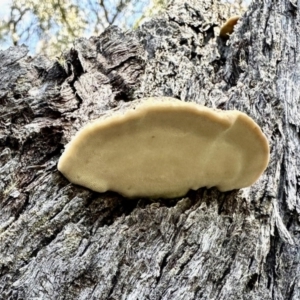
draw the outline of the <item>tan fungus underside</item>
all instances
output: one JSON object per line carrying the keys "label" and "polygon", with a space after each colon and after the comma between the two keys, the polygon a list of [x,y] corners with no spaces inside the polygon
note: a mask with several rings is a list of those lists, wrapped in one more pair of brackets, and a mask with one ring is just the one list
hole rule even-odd
{"label": "tan fungus underside", "polygon": [[220,36],[223,37],[227,37],[234,31],[234,27],[237,23],[240,18],[240,16],[233,16],[227,20],[225,24],[223,24],[220,30]]}
{"label": "tan fungus underside", "polygon": [[58,163],[58,169],[73,183],[78,184],[99,192],[104,192],[108,190],[115,191],[127,197],[161,197],[168,198],[182,196],[190,189],[216,186],[221,192],[246,187],[254,183],[266,168],[269,160],[269,146],[266,138],[257,124],[245,114],[238,111],[217,111],[192,103],[188,103],[170,98],[150,98],[144,100],[139,105],[123,114],[117,114],[108,118],[96,120],[82,128],[67,146]]}

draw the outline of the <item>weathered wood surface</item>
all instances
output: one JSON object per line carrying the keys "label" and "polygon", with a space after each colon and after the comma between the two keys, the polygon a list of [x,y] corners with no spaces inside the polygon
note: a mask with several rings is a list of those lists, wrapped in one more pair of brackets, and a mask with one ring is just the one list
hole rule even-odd
{"label": "weathered wood surface", "polygon": [[[166,14],[148,21],[136,32],[123,33],[115,27],[109,29],[99,37],[78,40],[72,50],[64,54],[64,67],[43,57],[29,58],[25,47],[12,48],[0,53],[0,299],[256,299],[300,299],[300,255],[299,136],[300,117],[299,10],[295,1],[254,1],[248,9],[227,44],[217,37],[219,25],[228,17],[237,13],[236,9],[215,0],[178,1],[172,3]],[[247,113],[260,125],[270,141],[271,161],[266,173],[250,188],[224,193],[214,189],[201,189],[190,193],[184,198],[171,200],[125,199],[114,193],[99,194],[69,183],[55,168],[63,147],[81,126],[105,112],[137,98],[163,95],[222,109],[237,109]]]}

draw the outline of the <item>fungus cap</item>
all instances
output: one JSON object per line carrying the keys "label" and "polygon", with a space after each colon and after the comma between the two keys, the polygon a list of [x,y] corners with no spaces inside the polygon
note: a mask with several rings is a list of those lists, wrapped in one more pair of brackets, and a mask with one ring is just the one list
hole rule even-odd
{"label": "fungus cap", "polygon": [[103,119],[97,119],[81,129],[67,146],[58,163],[58,170],[73,183],[78,184],[99,192],[104,192],[109,190],[117,192],[126,197],[158,197],[169,198],[183,196],[190,189],[196,190],[201,187],[211,187],[216,186],[221,192],[246,187],[254,183],[267,167],[269,159],[269,148],[267,140],[260,128],[250,117],[240,111],[223,111],[215,110],[193,103],[184,102],[171,98],[147,98],[138,103],[135,108]]}
{"label": "fungus cap", "polygon": [[233,31],[235,26],[240,18],[240,16],[233,16],[228,19],[225,24],[223,24],[220,30],[220,36],[225,38],[229,36]]}

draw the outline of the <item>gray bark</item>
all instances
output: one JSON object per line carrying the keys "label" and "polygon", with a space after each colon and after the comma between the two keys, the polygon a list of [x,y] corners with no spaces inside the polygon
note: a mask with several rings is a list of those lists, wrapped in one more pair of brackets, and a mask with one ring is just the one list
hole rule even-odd
{"label": "gray bark", "polygon": [[[300,73],[299,4],[295,1],[253,1],[227,42],[218,37],[219,26],[230,16],[237,14],[237,8],[214,0],[177,1],[172,3],[165,14],[148,21],[135,32],[122,33],[120,29],[111,27],[98,37],[80,40],[55,63],[44,57],[29,58],[23,46],[0,51],[0,299],[250,299],[300,299],[300,254],[299,250],[300,230],[300,208],[299,185],[300,175],[299,142],[300,111],[299,98]],[[186,197],[179,199],[144,199],[128,200],[113,192],[100,194],[69,183],[56,169],[58,159],[65,145],[79,128],[91,120],[108,111],[137,98],[162,95],[199,103],[212,108],[241,110],[251,116],[262,128],[270,143],[271,159],[267,170],[253,186],[237,191],[223,193],[214,188],[188,192]]]}

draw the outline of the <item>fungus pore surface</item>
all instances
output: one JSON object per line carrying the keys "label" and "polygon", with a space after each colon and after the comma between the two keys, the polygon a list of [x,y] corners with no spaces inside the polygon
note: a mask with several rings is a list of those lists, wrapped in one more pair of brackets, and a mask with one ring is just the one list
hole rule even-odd
{"label": "fungus pore surface", "polygon": [[267,167],[269,160],[269,150],[268,141],[258,125],[244,113],[237,111],[225,111],[215,110],[193,103],[184,102],[171,98],[148,98],[140,100],[136,106],[121,113],[115,113],[108,117],[95,120],[81,129],[67,146],[58,163],[58,169],[72,183],[78,184],[99,192],[104,192],[109,190],[117,192],[126,197],[160,197],[167,198],[183,196],[190,189],[196,190],[201,187],[209,188],[215,186],[221,191],[227,191],[247,187],[254,183]]}
{"label": "fungus pore surface", "polygon": [[220,30],[220,36],[224,38],[228,37],[233,31],[235,26],[240,18],[240,16],[233,16],[227,20],[225,24],[223,24]]}

